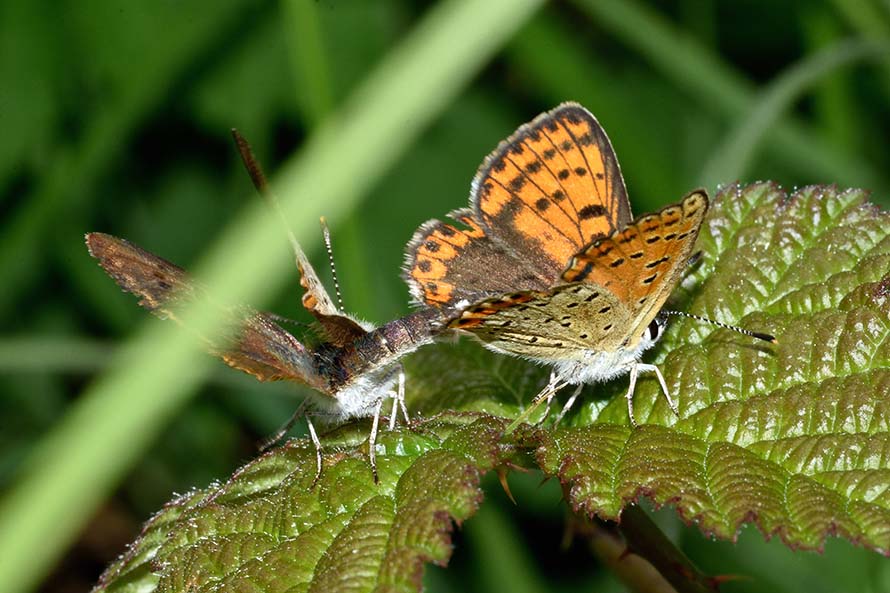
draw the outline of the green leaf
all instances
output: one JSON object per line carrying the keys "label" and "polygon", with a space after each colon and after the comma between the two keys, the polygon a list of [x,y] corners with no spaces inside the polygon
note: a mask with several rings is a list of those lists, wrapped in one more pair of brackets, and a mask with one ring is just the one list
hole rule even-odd
{"label": "green leaf", "polygon": [[[715,200],[699,239],[704,261],[677,292],[681,309],[727,323],[776,334],[779,345],[763,345],[738,334],[685,319],[673,323],[655,356],[680,407],[679,419],[672,415],[651,376],[638,384],[635,400],[636,417],[647,425],[631,431],[623,397],[614,397],[597,416],[597,402],[587,403],[572,427],[563,426],[549,434],[537,453],[541,468],[567,484],[572,507],[605,518],[618,518],[624,505],[643,494],[660,504],[673,504],[682,516],[697,523],[704,532],[733,539],[743,523],[754,522],[767,536],[778,535],[791,547],[821,548],[827,535],[838,535],[885,553],[890,552],[890,409],[884,398],[890,390],[890,245],[888,216],[867,203],[864,191],[807,186],[789,197],[772,183],[744,187],[728,186]],[[609,392],[623,391],[624,382],[615,381]]]}
{"label": "green leaf", "polygon": [[591,390],[575,414],[551,429],[521,428],[505,437],[504,430],[546,379],[546,370],[487,352],[472,343],[440,345],[420,352],[409,361],[409,405],[418,418],[409,428],[381,432],[376,449],[380,483],[374,484],[367,458],[367,422],[348,425],[325,435],[325,470],[315,484],[315,452],[308,439],[297,439],[245,466],[227,482],[177,498],[149,522],[139,540],[104,576],[97,590],[113,592],[146,591],[419,591],[425,562],[446,563],[451,554],[450,529],[471,516],[481,502],[480,478],[487,472],[517,464],[534,464],[563,483],[568,502],[577,513],[619,520],[626,505],[644,496],[660,505],[669,504],[708,534],[733,540],[743,523],[755,523],[767,536],[778,535],[791,548],[821,548],[827,535],[839,536],[886,554],[890,551],[890,407],[882,399],[890,390],[890,220],[867,202],[864,191],[809,186],[788,196],[773,184],[725,188],[715,200],[698,240],[704,257],[676,291],[674,307],[727,323],[777,334],[779,345],[764,345],[742,335],[684,318],[674,322],[653,354],[680,406],[679,418],[670,412],[653,377],[645,376],[638,384],[634,406],[641,427],[630,428],[624,400],[625,378]]}
{"label": "green leaf", "polygon": [[[295,440],[241,468],[228,482],[179,497],[148,522],[139,540],[104,575],[96,590],[114,592],[155,590],[159,592],[192,591],[320,591],[419,590],[424,562],[446,563],[451,553],[450,533],[453,520],[459,523],[475,512],[483,496],[479,486],[481,474],[506,460],[510,450],[497,445],[505,423],[490,417],[474,420],[461,416],[450,419],[438,418],[417,424],[413,429],[382,433],[376,449],[380,483],[375,485],[361,447],[326,455],[324,473],[315,484],[315,450],[306,439]],[[342,437],[364,439],[365,425],[344,429]]]}

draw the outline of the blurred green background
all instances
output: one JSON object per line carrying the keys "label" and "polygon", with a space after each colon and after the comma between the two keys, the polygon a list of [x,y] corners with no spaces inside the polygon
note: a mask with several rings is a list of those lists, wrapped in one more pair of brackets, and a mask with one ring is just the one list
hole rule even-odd
{"label": "blurred green background", "polygon": [[[255,197],[230,141],[229,128],[240,128],[270,173],[293,156],[329,117],[348,119],[363,103],[351,96],[369,74],[410,36],[434,35],[418,27],[435,11],[475,4],[469,0],[439,3],[402,0],[163,1],[138,3],[5,0],[0,7],[0,397],[0,493],[12,492],[33,464],[27,460],[90,384],[112,363],[116,345],[151,320],[99,270],[82,245],[84,231],[118,234],[188,269]],[[613,139],[636,213],[659,207],[700,185],[771,179],[788,188],[819,182],[872,189],[875,202],[886,207],[890,193],[890,4],[882,0],[770,2],[576,0],[552,3],[516,2],[523,14],[503,21],[505,40],[451,85],[451,99],[429,106],[419,137],[367,134],[358,149],[373,152],[392,145],[398,157],[379,180],[354,179],[358,202],[332,220],[335,255],[347,309],[379,323],[408,312],[407,289],[399,278],[402,249],[419,223],[466,204],[470,180],[483,157],[520,124],[563,100],[577,100],[595,113]],[[70,493],[90,486],[89,479],[53,490],[78,524],[73,540],[63,531],[38,534],[64,554],[29,578],[46,592],[87,591],[105,565],[138,534],[139,525],[175,493],[223,479],[255,454],[255,444],[283,423],[300,399],[300,390],[280,385],[265,385],[214,363],[207,381],[156,435],[150,421],[145,430],[150,447],[108,489],[97,485],[98,509]],[[533,475],[510,477],[518,507],[508,503],[495,479],[486,482],[487,505],[455,534],[456,553],[448,569],[428,567],[425,579],[429,591],[620,591],[622,586],[596,562],[583,541],[563,550],[564,509],[558,487]],[[890,591],[890,562],[842,541],[829,541],[825,557],[792,553],[748,526],[737,545],[710,541],[665,509],[656,515],[667,531],[706,572],[749,576],[723,585],[724,591]],[[301,320],[295,270],[266,309]],[[495,35],[488,24],[448,39],[440,53],[443,64],[472,38]],[[327,268],[318,231],[299,238],[320,270]],[[431,84],[442,64],[433,59],[416,85]],[[390,108],[398,114],[400,95],[418,90],[402,78]]]}

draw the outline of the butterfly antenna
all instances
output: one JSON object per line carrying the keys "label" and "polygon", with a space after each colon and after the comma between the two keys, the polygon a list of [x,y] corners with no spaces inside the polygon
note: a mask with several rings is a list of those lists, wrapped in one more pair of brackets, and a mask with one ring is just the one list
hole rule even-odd
{"label": "butterfly antenna", "polygon": [[680,311],[667,310],[660,312],[664,315],[669,316],[682,316],[730,330],[752,337],[775,344],[779,343],[774,336],[766,333],[756,332],[739,327],[727,324],[694,314]]}
{"label": "butterfly antenna", "polygon": [[325,217],[321,217],[320,220],[325,245],[329,260],[329,263],[338,305],[341,311],[345,311],[343,304],[342,295],[336,270],[329,227],[327,225]]}
{"label": "butterfly antenna", "polygon": [[295,237],[280,206],[280,202],[270,188],[265,175],[248,142],[237,129],[233,128],[231,133],[244,165],[257,191],[276,214],[283,227],[299,262],[303,251]]}

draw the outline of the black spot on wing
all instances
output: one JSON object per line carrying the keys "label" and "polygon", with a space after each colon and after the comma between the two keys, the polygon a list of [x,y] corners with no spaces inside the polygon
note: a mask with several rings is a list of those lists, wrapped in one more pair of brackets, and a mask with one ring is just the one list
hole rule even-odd
{"label": "black spot on wing", "polygon": [[664,263],[670,260],[670,256],[666,255],[658,259],[647,263],[643,266],[648,269],[651,269],[656,267],[663,263]]}
{"label": "black spot on wing", "polygon": [[606,208],[600,204],[589,204],[580,209],[578,213],[580,219],[585,220],[608,214]]}

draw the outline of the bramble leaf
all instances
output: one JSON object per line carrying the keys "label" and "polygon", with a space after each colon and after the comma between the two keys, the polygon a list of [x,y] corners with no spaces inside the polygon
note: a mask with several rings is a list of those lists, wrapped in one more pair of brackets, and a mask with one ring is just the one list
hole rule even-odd
{"label": "bramble leaf", "polygon": [[[424,562],[446,563],[451,551],[450,534],[453,522],[461,522],[474,513],[483,496],[478,484],[482,474],[504,461],[511,450],[498,444],[504,423],[494,418],[468,414],[426,421],[409,430],[381,433],[376,449],[380,483],[375,485],[362,447],[326,455],[324,473],[315,485],[315,452],[311,442],[298,438],[244,466],[228,482],[178,497],[147,523],[139,540],[105,574],[96,590],[114,592],[145,591],[260,591],[267,592],[314,591],[419,590]],[[345,428],[341,437],[365,437],[366,426]]]}
{"label": "bramble leaf", "polygon": [[558,425],[534,431],[524,427],[505,437],[503,431],[546,380],[546,370],[484,351],[473,343],[444,344],[419,352],[409,362],[409,408],[426,417],[393,432],[381,431],[376,450],[381,483],[375,485],[367,461],[367,423],[348,425],[326,436],[325,469],[315,486],[315,453],[310,441],[298,438],[248,464],[225,483],[178,497],[149,522],[138,542],[105,574],[97,590],[113,592],[146,591],[419,591],[425,562],[444,564],[449,559],[451,526],[470,517],[481,502],[480,477],[493,468],[529,462],[528,451],[546,475],[558,476],[575,511],[617,520],[626,504],[642,496],[675,507],[680,515],[716,537],[734,538],[742,524],[753,521],[768,536],[777,535],[792,548],[821,548],[827,535],[839,536],[890,555],[890,277],[890,217],[867,203],[864,191],[806,187],[789,197],[772,183],[724,189],[714,201],[698,241],[704,256],[675,292],[671,307],[778,336],[777,346],[688,319],[675,319],[649,358],[661,368],[681,411],[678,418],[670,412],[653,377],[643,376],[636,387],[635,413],[642,426],[631,429],[625,404],[626,379],[588,388],[577,410]]}
{"label": "bramble leaf", "polygon": [[[890,217],[867,203],[865,192],[824,187],[805,187],[789,197],[774,184],[725,188],[715,200],[701,233],[702,262],[677,291],[679,309],[777,336],[778,345],[759,343],[741,335],[686,319],[675,321],[654,356],[680,406],[679,418],[672,415],[651,376],[637,385],[635,401],[636,417],[647,425],[631,431],[623,398],[614,397],[597,416],[598,403],[587,403],[573,427],[563,426],[549,434],[537,453],[540,466],[566,483],[573,507],[604,518],[618,518],[624,504],[643,494],[660,504],[670,504],[705,532],[732,539],[744,522],[755,522],[766,535],[777,534],[791,547],[821,548],[827,535],[838,535],[886,554],[890,553],[890,351]],[[609,389],[622,392],[622,381],[614,381]]]}

